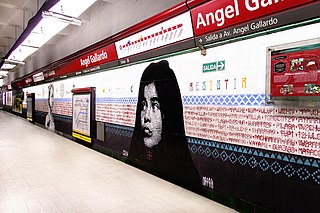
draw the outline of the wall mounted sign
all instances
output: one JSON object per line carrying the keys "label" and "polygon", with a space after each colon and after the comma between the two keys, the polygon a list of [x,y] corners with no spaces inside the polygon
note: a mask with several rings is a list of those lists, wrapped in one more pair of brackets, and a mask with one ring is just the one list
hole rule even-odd
{"label": "wall mounted sign", "polygon": [[294,1],[286,0],[271,0],[267,1],[251,0],[227,0],[223,1],[211,1],[193,9],[191,12],[195,35],[198,36],[210,32],[215,31],[251,20],[271,14],[275,13],[307,3],[312,2],[312,0],[298,0]]}
{"label": "wall mounted sign", "polygon": [[171,19],[135,34],[130,36],[115,43],[119,59],[150,50],[170,44],[189,38],[193,36],[192,24],[191,21],[190,12],[187,12]]}
{"label": "wall mounted sign", "polygon": [[[202,28],[200,24],[198,30],[195,24],[194,28],[197,35],[199,35],[196,39],[197,45],[201,44],[203,45],[217,42],[238,37],[272,29],[274,29],[291,24],[319,17],[320,4],[319,2],[305,5],[285,11],[279,10],[274,11],[275,13],[262,17],[258,14],[256,14],[260,16],[249,16],[250,20],[243,19],[245,20],[241,21],[232,23],[233,26],[225,25],[218,27],[213,27],[217,25],[215,25],[211,28],[208,27],[212,25],[209,25]],[[193,11],[193,16],[195,16],[195,12]],[[212,4],[217,1],[215,1],[210,3]],[[255,13],[251,14],[254,15]]]}
{"label": "wall mounted sign", "polygon": [[80,56],[75,59],[72,60],[68,63],[62,66],[54,71],[50,71],[48,72],[48,76],[53,77],[57,76],[61,76],[78,71],[85,70],[85,69],[89,70],[94,67],[102,64],[116,60],[118,59],[114,44],[109,45],[91,52]]}
{"label": "wall mounted sign", "polygon": [[95,105],[95,88],[90,87],[88,88],[81,88],[73,89],[72,92],[73,93],[72,100],[72,136],[87,142],[91,143],[92,134],[93,134]]}
{"label": "wall mounted sign", "polygon": [[313,44],[303,46],[287,45],[281,49],[271,50],[270,82],[270,95],[271,99],[274,97],[280,98],[295,97],[309,97],[320,96],[320,42]]}

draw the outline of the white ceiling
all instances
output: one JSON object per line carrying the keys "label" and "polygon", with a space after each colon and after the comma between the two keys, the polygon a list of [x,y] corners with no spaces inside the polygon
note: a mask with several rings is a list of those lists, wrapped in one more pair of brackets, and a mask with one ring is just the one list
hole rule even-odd
{"label": "white ceiling", "polygon": [[[79,17],[83,23],[81,27],[75,26],[68,26],[30,57],[26,58],[24,66],[18,66],[12,70],[5,77],[0,72],[0,85],[9,83],[53,62],[67,56],[119,32],[156,14],[182,2],[182,0],[167,0],[163,1],[153,0],[98,0],[88,10]],[[27,27],[30,19],[34,17],[45,2],[55,1],[57,0],[0,0],[0,60],[5,57],[20,36]]]}
{"label": "white ceiling", "polygon": [[[5,57],[8,52],[22,33],[26,28],[30,19],[34,16],[44,3],[47,0],[0,0],[0,60]],[[120,0],[99,0],[108,3],[114,3]],[[0,79],[3,78],[0,74]],[[64,32],[64,36],[67,31]]]}
{"label": "white ceiling", "polygon": [[30,18],[32,18],[43,4],[44,0],[0,0],[0,58],[4,57],[21,34],[26,27]]}

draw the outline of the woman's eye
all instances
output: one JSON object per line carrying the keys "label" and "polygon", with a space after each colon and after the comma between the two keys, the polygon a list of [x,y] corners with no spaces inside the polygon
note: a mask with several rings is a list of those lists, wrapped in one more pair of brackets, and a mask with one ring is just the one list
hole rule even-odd
{"label": "woman's eye", "polygon": [[146,101],[142,101],[141,103],[142,107],[142,109],[145,109],[147,105]]}
{"label": "woman's eye", "polygon": [[153,102],[153,108],[161,109],[160,108],[160,103],[158,102]]}

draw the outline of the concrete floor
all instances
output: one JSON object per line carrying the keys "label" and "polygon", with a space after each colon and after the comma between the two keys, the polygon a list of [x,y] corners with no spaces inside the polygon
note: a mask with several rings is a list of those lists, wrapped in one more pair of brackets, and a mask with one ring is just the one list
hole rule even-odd
{"label": "concrete floor", "polygon": [[87,212],[172,212],[204,212],[227,213],[235,211],[189,191],[162,180],[107,156],[78,144],[72,141],[32,124],[21,118],[0,110],[0,213],[23,212]]}

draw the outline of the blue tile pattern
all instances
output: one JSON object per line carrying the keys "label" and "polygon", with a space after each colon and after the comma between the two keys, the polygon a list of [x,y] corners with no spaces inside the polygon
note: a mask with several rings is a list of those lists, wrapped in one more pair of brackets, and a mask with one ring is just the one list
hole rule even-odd
{"label": "blue tile pattern", "polygon": [[132,104],[136,105],[137,103],[137,97],[127,97],[117,98],[109,97],[105,97],[103,98],[99,97],[97,98],[96,99],[96,103],[99,104]]}
{"label": "blue tile pattern", "polygon": [[183,96],[183,104],[186,105],[213,105],[232,106],[261,106],[265,105],[266,101],[266,97],[265,94],[240,94],[238,95],[214,95],[192,96]]}
{"label": "blue tile pattern", "polygon": [[127,137],[131,138],[133,133],[134,129],[133,127],[128,127],[116,125],[109,124],[105,124],[105,132],[108,133],[115,135],[121,136],[123,137]]}
{"label": "blue tile pattern", "polygon": [[270,151],[236,145],[228,144],[200,139],[192,138],[188,138],[189,148],[192,153],[196,155],[203,155],[208,158],[220,159],[224,162],[229,162],[233,164],[239,164],[242,166],[248,166],[253,169],[258,168],[264,172],[271,171],[273,174],[278,175],[285,174],[288,178],[297,177],[303,181],[309,180],[313,180],[316,184],[320,185],[320,168],[319,170],[320,160],[318,159],[310,158],[302,156],[297,156],[283,153],[279,153]]}
{"label": "blue tile pattern", "polygon": [[[259,169],[264,172],[270,172],[276,175],[284,175],[289,178],[297,177],[302,181],[312,181],[320,186],[320,159],[308,158],[308,157],[292,155],[284,153],[280,153],[267,150],[262,150],[251,147],[247,147],[236,145],[188,137],[189,148],[192,154],[204,156],[207,158],[211,158],[225,162],[229,162],[233,164],[238,164],[242,166],[248,166],[253,169]],[[105,124],[105,132],[124,137],[132,137],[134,129],[133,127],[128,127],[110,124]]]}

